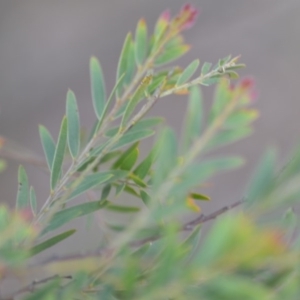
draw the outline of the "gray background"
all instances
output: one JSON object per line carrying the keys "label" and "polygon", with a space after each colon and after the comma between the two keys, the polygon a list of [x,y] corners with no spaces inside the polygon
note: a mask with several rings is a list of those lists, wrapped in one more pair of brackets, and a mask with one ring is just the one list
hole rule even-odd
{"label": "gray background", "polygon": [[[38,135],[38,124],[45,124],[56,138],[65,105],[65,96],[68,88],[73,89],[77,95],[83,125],[89,128],[94,118],[90,97],[88,63],[90,55],[95,55],[100,59],[105,75],[108,89],[112,89],[119,54],[125,35],[129,30],[133,31],[140,17],[145,17],[151,29],[162,10],[169,8],[175,14],[185,2],[181,0],[118,0],[86,1],[70,0],[62,1],[0,0],[0,133],[42,155],[42,150]],[[178,63],[183,67],[196,58],[206,61],[216,62],[218,58],[231,54],[235,55],[242,54],[242,60],[249,67],[241,73],[253,75],[257,82],[260,95],[257,105],[261,112],[261,118],[255,123],[256,133],[249,138],[224,149],[226,153],[243,154],[248,162],[242,169],[216,178],[212,187],[206,190],[213,198],[213,202],[202,207],[205,212],[240,198],[253,168],[266,147],[272,145],[280,149],[280,160],[286,157],[289,150],[299,141],[299,119],[300,100],[299,96],[300,44],[299,30],[300,26],[300,0],[195,0],[190,2],[200,8],[202,12],[195,27],[186,33],[186,41],[193,45],[192,50]],[[164,99],[154,108],[153,114],[164,116],[169,124],[179,131],[181,121],[186,105],[185,97],[172,96]],[[17,163],[9,162],[8,170],[0,176],[1,202],[8,202],[14,204],[17,185]],[[36,187],[38,199],[42,204],[48,192],[48,176],[32,167],[26,165],[31,183]],[[211,90],[204,88],[207,104],[211,101]]]}

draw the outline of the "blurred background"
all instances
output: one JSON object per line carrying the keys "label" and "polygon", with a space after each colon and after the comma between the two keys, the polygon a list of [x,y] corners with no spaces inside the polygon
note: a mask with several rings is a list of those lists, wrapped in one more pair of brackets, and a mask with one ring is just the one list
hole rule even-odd
{"label": "blurred background", "polygon": [[[83,125],[89,129],[94,119],[91,101],[88,64],[91,55],[97,56],[102,64],[108,91],[113,87],[118,59],[125,35],[129,31],[134,31],[140,17],[145,17],[151,30],[157,18],[164,9],[169,8],[174,15],[186,1],[180,0],[56,0],[49,1],[27,0],[0,0],[0,134],[32,150],[42,157],[42,150],[38,133],[38,124],[44,124],[56,138],[65,107],[65,98],[68,87],[75,91],[78,101]],[[195,27],[185,33],[186,41],[193,46],[191,51],[177,63],[183,67],[197,57],[203,61],[215,62],[229,54],[242,56],[241,61],[247,63],[247,69],[241,71],[242,75],[251,74],[256,80],[260,95],[257,105],[262,115],[255,125],[255,134],[249,138],[224,149],[225,153],[242,154],[248,162],[240,170],[219,176],[214,180],[214,185],[205,192],[212,196],[213,201],[202,208],[205,212],[237,200],[241,197],[253,169],[267,146],[274,146],[279,149],[279,156],[281,163],[287,158],[290,151],[300,140],[299,124],[300,100],[299,92],[300,48],[300,0],[294,0],[194,0],[188,1],[201,9],[201,14]],[[179,132],[186,105],[186,97],[173,96],[161,100],[152,113],[166,118],[166,122]],[[17,171],[18,163],[9,161],[7,171],[0,175],[1,201],[14,205],[17,187]],[[30,165],[26,165],[31,183],[35,186],[40,204],[44,201],[49,191],[49,180],[48,176]],[[212,89],[203,88],[207,103],[211,101]]]}

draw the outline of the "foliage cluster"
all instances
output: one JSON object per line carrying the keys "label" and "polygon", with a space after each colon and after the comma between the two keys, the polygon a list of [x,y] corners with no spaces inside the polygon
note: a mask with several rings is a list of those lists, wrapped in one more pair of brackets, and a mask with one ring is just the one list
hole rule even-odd
{"label": "foliage cluster", "polygon": [[[247,78],[231,83],[239,77],[236,71],[245,66],[238,62],[239,57],[226,56],[215,65],[195,60],[183,69],[170,64],[187,52],[190,46],[185,43],[182,33],[193,25],[199,12],[190,5],[185,5],[174,18],[167,10],[160,16],[150,37],[144,20],[139,20],[134,37],[128,33],[120,55],[115,85],[108,96],[100,63],[94,56],[90,61],[91,92],[96,121],[88,137],[82,138],[76,95],[70,89],[67,93],[66,108],[56,143],[45,126],[38,127],[46,161],[41,165],[50,175],[49,197],[44,201],[35,195],[35,190],[30,184],[24,167],[20,166],[18,176],[19,183],[15,210],[0,205],[0,299],[63,299],[140,299],[297,299],[300,292],[298,266],[299,247],[298,220],[292,208],[299,200],[300,193],[299,180],[300,151],[296,151],[292,162],[279,172],[276,169],[276,157],[274,151],[267,151],[249,185],[248,190],[240,200],[209,215],[202,214],[199,204],[211,199],[201,191],[204,184],[215,174],[237,168],[244,160],[235,156],[206,156],[213,150],[246,137],[252,132],[252,124],[259,114],[251,107],[256,96],[253,80]],[[67,238],[77,233],[75,229],[61,231],[62,226],[77,218],[93,214],[101,218],[98,248],[86,253],[73,253],[40,261],[36,255],[60,243],[68,243]],[[153,105],[162,98],[173,94],[188,94],[188,102],[180,142],[172,129],[163,124],[161,117],[145,117]],[[200,86],[208,86],[216,83],[215,94],[208,114],[204,116],[203,101]],[[140,156],[140,142],[154,135],[154,145],[144,157]],[[5,281],[9,278],[17,278],[19,283],[11,294],[5,294]],[[180,216],[187,213],[197,214],[195,218],[182,224]],[[203,223],[215,220],[206,234],[201,234]],[[78,203],[73,199],[86,194],[88,199]],[[126,203],[128,196],[136,200],[134,206]],[[123,214],[130,215],[129,221],[119,217]],[[3,140],[1,154],[7,142]],[[233,211],[236,206],[242,210]],[[183,238],[182,232],[189,233]]]}

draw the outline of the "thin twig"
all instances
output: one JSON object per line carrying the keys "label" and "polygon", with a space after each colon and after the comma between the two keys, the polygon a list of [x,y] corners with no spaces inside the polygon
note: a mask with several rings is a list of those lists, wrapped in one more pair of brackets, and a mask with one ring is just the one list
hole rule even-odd
{"label": "thin twig", "polygon": [[[182,225],[179,231],[190,231],[194,229],[197,225],[205,223],[214,219],[226,212],[233,209],[238,206],[244,203],[244,198],[232,204],[225,206],[210,214],[206,215],[202,214],[193,220],[186,223]],[[99,249],[92,252],[76,254],[68,255],[60,257],[54,256],[39,264],[40,265],[44,265],[49,264],[54,262],[70,260],[83,259],[91,257],[96,257],[105,255],[108,257],[112,256],[114,251],[111,247],[110,249]],[[130,245],[132,247],[138,247],[142,246],[147,243],[155,241],[164,237],[158,234],[147,238],[131,242]]]}
{"label": "thin twig", "polygon": [[21,294],[26,293],[31,293],[35,291],[36,286],[40,285],[49,281],[57,278],[68,279],[72,279],[72,276],[70,275],[64,276],[55,275],[39,280],[35,280],[33,281],[28,285],[18,290],[11,295],[7,297],[3,298],[0,298],[0,300],[14,300],[14,298]]}
{"label": "thin twig", "polygon": [[192,230],[198,225],[207,222],[216,218],[222,214],[244,203],[244,200],[242,199],[230,205],[224,207],[208,215],[205,215],[201,214],[200,216],[193,220],[183,225],[182,230]]}

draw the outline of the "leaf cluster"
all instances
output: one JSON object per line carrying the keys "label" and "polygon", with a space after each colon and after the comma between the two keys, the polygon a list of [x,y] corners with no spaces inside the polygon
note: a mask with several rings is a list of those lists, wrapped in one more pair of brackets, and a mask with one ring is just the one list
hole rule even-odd
{"label": "leaf cluster", "polygon": [[[153,35],[149,36],[146,20],[139,20],[134,36],[130,33],[126,36],[119,60],[115,85],[108,95],[101,65],[96,56],[90,59],[91,102],[95,113],[95,124],[88,135],[82,138],[79,112],[75,93],[69,89],[66,98],[66,108],[56,142],[46,126],[40,125],[39,132],[49,179],[49,195],[46,200],[40,199],[31,185],[24,167],[19,166],[16,208],[13,212],[4,206],[0,205],[0,278],[11,276],[22,279],[35,276],[38,271],[46,276],[19,288],[5,300],[21,296],[27,300],[42,299],[257,299],[296,299],[299,294],[298,257],[299,253],[298,218],[291,206],[296,204],[300,196],[299,181],[300,150],[296,151],[293,161],[280,171],[276,171],[275,151],[267,152],[242,199],[209,215],[201,214],[206,201],[211,201],[204,188],[215,174],[235,169],[244,163],[240,156],[211,156],[211,151],[244,138],[252,132],[252,124],[259,112],[252,108],[255,92],[254,81],[248,78],[233,82],[239,76],[235,71],[245,66],[238,62],[239,57],[228,56],[219,60],[215,66],[195,60],[185,68],[169,65],[188,51],[182,32],[194,23],[197,12],[191,5],[187,5],[172,19],[168,12],[162,13],[155,26]],[[99,229],[103,234],[98,237],[99,248],[86,253],[74,253],[41,261],[35,256],[45,250],[53,251],[53,247],[76,234],[76,229],[62,230],[62,226],[84,216],[99,216],[102,221]],[[155,103],[164,97],[177,94],[188,94],[187,106],[180,137],[158,117],[145,117]],[[216,83],[215,93],[208,112],[204,114],[201,86],[208,86]],[[153,136],[152,146],[145,155],[140,153],[141,141]],[[209,230],[203,235],[203,224],[216,218]],[[238,206],[244,209],[238,213],[231,210]],[[184,215],[190,216],[190,221],[181,222]]]}

